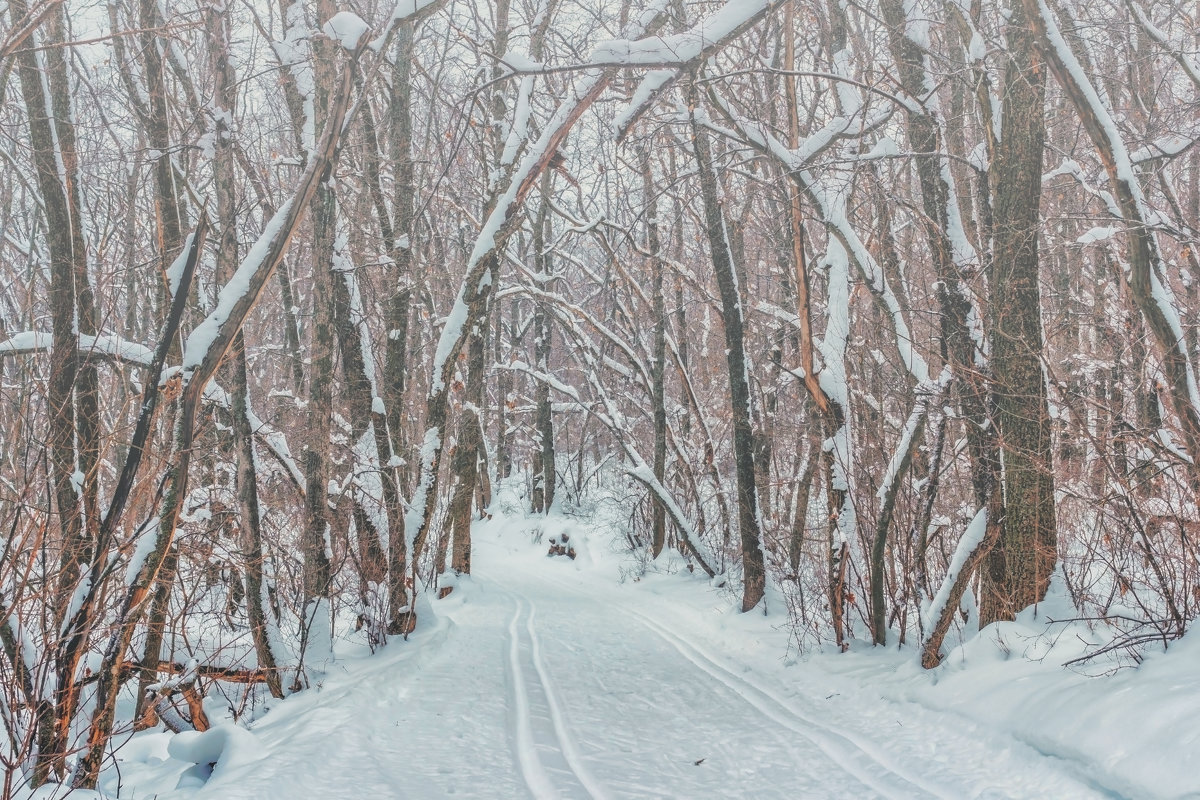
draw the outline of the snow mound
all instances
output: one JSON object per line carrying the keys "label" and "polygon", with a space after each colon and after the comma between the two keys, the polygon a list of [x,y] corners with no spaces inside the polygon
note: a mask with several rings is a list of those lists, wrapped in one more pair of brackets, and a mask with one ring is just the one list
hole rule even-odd
{"label": "snow mound", "polygon": [[175,735],[167,745],[168,754],[174,759],[194,765],[181,773],[176,789],[198,788],[207,784],[220,768],[227,770],[255,762],[259,757],[259,749],[255,735],[244,728],[231,724],[220,724],[204,732],[186,731]]}

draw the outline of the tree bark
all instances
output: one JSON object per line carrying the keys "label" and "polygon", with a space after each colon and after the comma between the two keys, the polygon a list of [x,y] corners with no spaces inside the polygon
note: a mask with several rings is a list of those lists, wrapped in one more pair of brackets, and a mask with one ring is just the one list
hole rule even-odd
{"label": "tree bark", "polygon": [[[264,672],[266,685],[274,698],[283,696],[276,655],[272,650],[270,629],[264,602],[264,559],[257,471],[251,422],[245,337],[239,332],[234,341],[232,356],[226,370],[232,402],[231,423],[236,463],[237,518],[245,583],[246,612],[259,668]],[[218,236],[215,274],[222,285],[230,279],[238,263],[236,173],[236,156],[233,139],[234,133],[226,121],[236,118],[236,73],[229,55],[230,23],[228,7],[206,7],[204,14],[205,34],[214,73],[213,105],[221,113],[216,116],[213,164]],[[150,665],[156,681],[158,664],[147,665],[144,659],[143,669]],[[139,699],[145,695],[146,685],[139,685]]]}

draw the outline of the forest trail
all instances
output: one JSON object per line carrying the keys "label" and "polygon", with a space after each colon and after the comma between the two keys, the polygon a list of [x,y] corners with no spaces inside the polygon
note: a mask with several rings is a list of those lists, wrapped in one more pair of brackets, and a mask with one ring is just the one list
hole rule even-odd
{"label": "forest trail", "polygon": [[438,622],[375,657],[334,662],[321,686],[280,703],[236,739],[205,784],[159,794],[164,798],[538,798],[924,798],[1110,798],[1124,795],[1096,783],[1088,766],[1040,752],[1029,744],[951,713],[883,699],[863,681],[855,691],[830,691],[820,674],[799,663],[778,674],[737,637],[723,644],[695,621],[694,611],[635,582],[620,585],[564,558],[548,558],[526,544],[492,538],[477,542],[476,576],[436,606]]}

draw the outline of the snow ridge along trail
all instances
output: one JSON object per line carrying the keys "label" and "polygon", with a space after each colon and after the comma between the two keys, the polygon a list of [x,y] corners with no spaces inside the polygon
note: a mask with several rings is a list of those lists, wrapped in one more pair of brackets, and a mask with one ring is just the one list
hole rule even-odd
{"label": "snow ridge along trail", "polygon": [[620,585],[614,564],[549,558],[512,525],[497,530],[483,525],[476,535],[475,576],[424,613],[422,626],[408,642],[395,642],[373,657],[343,657],[316,687],[275,705],[240,736],[239,748],[221,757],[206,783],[180,775],[189,765],[132,748],[122,765],[122,797],[312,800],[377,798],[515,800],[630,800],[726,798],[797,800],[1076,798],[1118,798],[1086,764],[1048,756],[1003,732],[913,703],[884,700],[871,682],[852,675],[832,675],[809,664],[782,665],[787,635],[773,627],[783,620],[727,614],[723,598],[690,576],[653,575]]}

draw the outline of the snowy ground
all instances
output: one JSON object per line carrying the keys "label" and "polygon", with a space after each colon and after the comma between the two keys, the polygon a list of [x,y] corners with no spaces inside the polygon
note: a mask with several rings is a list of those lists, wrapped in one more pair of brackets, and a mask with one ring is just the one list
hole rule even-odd
{"label": "snowy ground", "polygon": [[686,572],[621,579],[621,561],[606,544],[575,530],[580,559],[546,558],[544,544],[532,544],[527,521],[498,519],[477,528],[476,576],[434,606],[410,641],[394,643],[377,656],[346,656],[331,665],[319,687],[277,703],[247,729],[224,724],[205,734],[140,734],[120,752],[119,768],[106,771],[104,791],[126,798],[363,798],[875,798],[1117,798],[1200,797],[1200,779],[1188,759],[1200,754],[1197,641],[1184,641],[1172,653],[1110,678],[1087,678],[1053,664],[1000,653],[988,630],[934,674],[922,672],[909,651],[862,648],[845,655],[823,653],[799,662],[789,659],[781,615],[736,615],[729,598]]}

